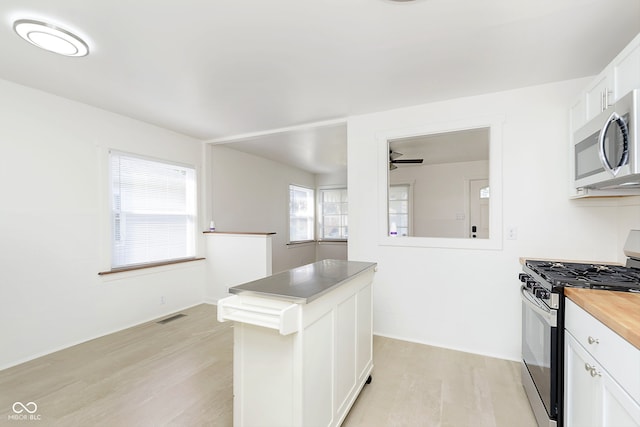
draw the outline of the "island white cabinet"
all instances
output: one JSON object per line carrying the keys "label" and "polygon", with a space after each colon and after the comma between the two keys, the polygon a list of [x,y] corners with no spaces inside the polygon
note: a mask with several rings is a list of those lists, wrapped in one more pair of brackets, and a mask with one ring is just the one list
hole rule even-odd
{"label": "island white cabinet", "polygon": [[640,426],[640,351],[567,298],[566,302],[565,337],[565,361],[564,426],[569,427],[623,427]]}
{"label": "island white cabinet", "polygon": [[234,321],[234,427],[265,426],[283,427],[340,426],[362,388],[369,380],[373,368],[372,345],[372,285],[375,264],[338,260],[325,260],[232,288],[232,296],[218,302],[218,321]]}

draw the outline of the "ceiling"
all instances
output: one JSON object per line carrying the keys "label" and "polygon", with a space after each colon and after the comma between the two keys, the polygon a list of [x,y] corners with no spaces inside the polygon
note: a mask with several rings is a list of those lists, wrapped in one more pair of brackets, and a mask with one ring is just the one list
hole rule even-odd
{"label": "ceiling", "polygon": [[[254,142],[243,141],[246,149],[263,135],[273,144],[278,142],[268,130],[281,129],[276,134],[296,133],[303,124],[339,119],[359,114],[597,74],[640,30],[640,0],[417,0],[409,3],[386,0],[134,0],[3,0],[0,4],[0,78],[25,85],[170,129],[205,141],[244,140],[250,134]],[[11,23],[21,18],[46,20],[83,36],[92,52],[84,58],[68,58],[42,51],[15,36]],[[298,145],[289,141],[285,153],[297,151]],[[300,152],[315,152],[304,143],[300,143]]]}
{"label": "ceiling", "polygon": [[[423,158],[422,165],[454,163],[489,160],[489,127],[439,133],[389,140],[389,149],[403,154],[398,159],[408,159]],[[412,167],[411,163],[406,165],[396,165],[400,167]]]}

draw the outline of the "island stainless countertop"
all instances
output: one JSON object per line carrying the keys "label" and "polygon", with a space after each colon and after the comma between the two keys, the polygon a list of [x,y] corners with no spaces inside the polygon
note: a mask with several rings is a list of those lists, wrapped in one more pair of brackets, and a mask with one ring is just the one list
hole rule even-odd
{"label": "island stainless countertop", "polygon": [[377,263],[339,260],[323,260],[243,284],[229,288],[229,292],[233,294],[251,294],[259,296],[288,300],[300,304],[306,304],[337,287],[346,281],[377,265]]}

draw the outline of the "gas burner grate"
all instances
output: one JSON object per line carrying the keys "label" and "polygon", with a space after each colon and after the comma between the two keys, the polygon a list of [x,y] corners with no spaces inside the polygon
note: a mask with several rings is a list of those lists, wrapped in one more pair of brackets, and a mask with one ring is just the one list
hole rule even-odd
{"label": "gas burner grate", "polygon": [[527,266],[533,271],[554,286],[575,287],[636,292],[640,292],[640,269],[614,265],[540,261],[527,261]]}

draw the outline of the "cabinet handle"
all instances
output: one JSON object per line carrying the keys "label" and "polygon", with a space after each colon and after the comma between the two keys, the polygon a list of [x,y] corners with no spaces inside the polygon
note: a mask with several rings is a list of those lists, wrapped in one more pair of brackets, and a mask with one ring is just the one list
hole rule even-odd
{"label": "cabinet handle", "polygon": [[599,339],[595,338],[591,337],[593,336],[588,336],[588,340],[587,340],[589,344],[599,344]]}
{"label": "cabinet handle", "polygon": [[588,371],[591,376],[592,377],[601,376],[601,374],[597,369],[595,366],[591,366],[590,364],[586,363],[585,364],[585,370]]}

